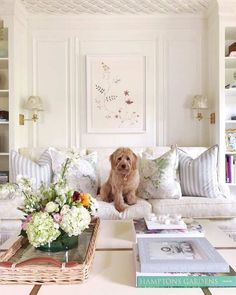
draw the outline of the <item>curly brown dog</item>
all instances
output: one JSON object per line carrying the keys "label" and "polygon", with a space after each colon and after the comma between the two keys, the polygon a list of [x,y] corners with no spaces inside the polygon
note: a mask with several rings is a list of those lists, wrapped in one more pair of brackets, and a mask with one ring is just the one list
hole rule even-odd
{"label": "curly brown dog", "polygon": [[137,157],[131,149],[122,147],[117,149],[110,157],[111,165],[111,171],[107,182],[102,185],[100,192],[103,201],[110,202],[114,201],[115,208],[120,212],[125,210],[128,205],[132,205],[136,203],[136,196],[135,192],[138,187],[140,178],[137,166]]}

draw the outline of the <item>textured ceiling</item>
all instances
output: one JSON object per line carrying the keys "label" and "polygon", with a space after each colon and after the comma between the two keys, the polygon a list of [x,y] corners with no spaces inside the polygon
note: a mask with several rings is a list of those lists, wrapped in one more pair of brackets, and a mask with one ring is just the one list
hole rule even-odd
{"label": "textured ceiling", "polygon": [[186,13],[195,14],[204,13],[208,8],[210,4],[213,0],[21,0],[26,9],[32,14],[61,15],[81,15],[85,14],[100,15],[126,15],[130,14],[137,15],[174,14],[179,14]]}

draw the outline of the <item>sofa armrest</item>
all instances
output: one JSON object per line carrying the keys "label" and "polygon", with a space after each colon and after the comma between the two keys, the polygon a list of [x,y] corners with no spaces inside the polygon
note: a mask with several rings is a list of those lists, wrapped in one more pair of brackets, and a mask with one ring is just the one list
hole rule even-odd
{"label": "sofa armrest", "polygon": [[219,183],[219,189],[222,194],[228,199],[231,199],[232,198],[231,195],[230,191],[229,186],[224,183]]}

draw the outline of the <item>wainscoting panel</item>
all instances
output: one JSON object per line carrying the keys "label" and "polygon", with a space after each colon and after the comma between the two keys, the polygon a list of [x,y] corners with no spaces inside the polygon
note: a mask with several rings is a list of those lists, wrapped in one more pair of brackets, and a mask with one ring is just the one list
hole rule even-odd
{"label": "wainscoting panel", "polygon": [[72,110],[73,110],[70,87],[70,57],[71,39],[40,39],[35,39],[33,49],[33,93],[39,95],[42,99],[44,106],[44,111],[40,113],[40,120],[35,131],[36,134],[33,145],[40,146],[48,146],[48,145],[69,147],[71,144]]}
{"label": "wainscoting panel", "polygon": [[[199,123],[195,118],[190,106],[194,94],[206,94],[207,56],[206,49],[206,33],[205,20],[201,18],[170,19],[138,18],[128,18],[123,19],[101,19],[73,18],[63,19],[59,18],[51,19],[46,18],[30,19],[29,26],[29,83],[30,95],[34,94],[41,96],[44,103],[44,111],[40,115],[40,121],[30,135],[30,144],[37,146],[93,147],[142,146],[167,145],[176,144],[184,146],[209,145],[209,122],[205,120]],[[145,78],[146,118],[146,130],[142,133],[88,133],[87,118],[87,87],[86,56],[92,55],[100,56],[113,55],[122,56],[139,55],[144,56],[146,61]]]}

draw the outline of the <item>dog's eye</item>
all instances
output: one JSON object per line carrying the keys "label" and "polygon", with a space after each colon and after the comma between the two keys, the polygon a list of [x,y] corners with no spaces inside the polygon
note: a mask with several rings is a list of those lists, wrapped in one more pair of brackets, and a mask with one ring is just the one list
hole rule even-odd
{"label": "dog's eye", "polygon": [[116,160],[121,161],[122,157],[120,157]]}
{"label": "dog's eye", "polygon": [[130,161],[130,158],[129,157],[125,158],[128,160],[126,161]]}

